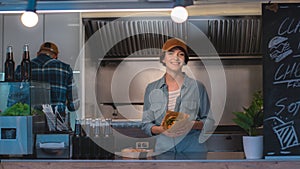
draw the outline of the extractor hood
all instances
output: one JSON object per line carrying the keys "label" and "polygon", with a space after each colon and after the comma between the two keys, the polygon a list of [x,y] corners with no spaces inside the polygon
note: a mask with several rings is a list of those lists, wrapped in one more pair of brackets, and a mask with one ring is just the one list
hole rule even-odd
{"label": "extractor hood", "polygon": [[[187,42],[191,42],[194,35],[189,31],[189,27],[192,24],[196,25],[206,36],[211,42],[220,56],[261,56],[262,53],[261,48],[261,23],[261,16],[218,16],[204,17],[198,16],[196,17],[189,18],[188,22],[180,24],[175,23],[167,17],[146,17],[128,18],[124,17],[120,18],[84,18],[83,22],[85,29],[86,40],[93,36],[93,38],[97,37],[103,42],[99,44],[99,48],[109,50],[105,57],[110,58],[119,57],[124,58],[129,56],[132,57],[141,57],[145,58],[159,55],[161,50],[143,50],[146,49],[160,49],[164,42],[171,37],[177,37],[182,39]],[[200,55],[207,56],[214,56],[216,53],[204,50]],[[114,44],[116,37],[127,37],[118,43]],[[189,56],[196,56],[196,54],[189,48]],[[144,32],[152,32],[150,33],[142,33]],[[200,40],[198,44],[202,44]]]}

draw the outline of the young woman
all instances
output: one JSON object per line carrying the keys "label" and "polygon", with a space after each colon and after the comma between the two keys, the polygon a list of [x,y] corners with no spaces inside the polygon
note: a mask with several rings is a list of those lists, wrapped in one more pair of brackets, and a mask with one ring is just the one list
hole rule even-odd
{"label": "young woman", "polygon": [[[170,151],[177,152],[206,152],[207,150],[205,143],[200,143],[199,140],[200,133],[205,121],[208,120],[213,121],[213,119],[208,116],[210,109],[209,99],[205,88],[202,83],[187,76],[182,70],[183,66],[187,64],[189,59],[187,52],[187,45],[181,40],[173,37],[165,42],[162,48],[163,54],[160,59],[160,62],[165,66],[166,70],[164,76],[148,85],[145,92],[144,99],[144,103],[142,123],[142,129],[150,136],[156,136],[156,141],[155,152],[162,152]],[[187,123],[182,124],[174,130],[165,129],[162,125],[162,121],[168,110],[188,114],[189,118]]]}

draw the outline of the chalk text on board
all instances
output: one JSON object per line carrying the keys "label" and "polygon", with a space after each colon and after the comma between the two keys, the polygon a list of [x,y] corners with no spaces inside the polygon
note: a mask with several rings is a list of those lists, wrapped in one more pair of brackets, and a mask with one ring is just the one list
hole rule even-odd
{"label": "chalk text on board", "polygon": [[[279,116],[281,113],[286,112],[292,115],[292,116],[296,116],[298,114],[300,107],[300,100],[298,101],[289,103],[287,97],[286,97],[279,99],[275,104],[276,108],[277,107],[281,109],[277,112],[275,112],[276,116]],[[284,111],[285,110],[287,111]]]}
{"label": "chalk text on board", "polygon": [[278,28],[278,33],[279,35],[290,34],[299,33],[300,31],[300,19],[299,21],[295,21],[295,19],[293,18],[288,17],[283,20],[283,21],[280,25],[279,30]]}
{"label": "chalk text on board", "polygon": [[273,84],[280,84],[287,83],[287,88],[291,87],[295,88],[296,87],[300,87],[300,63],[294,62],[296,63],[290,64],[285,64],[283,63],[279,66],[274,75],[274,80]]}

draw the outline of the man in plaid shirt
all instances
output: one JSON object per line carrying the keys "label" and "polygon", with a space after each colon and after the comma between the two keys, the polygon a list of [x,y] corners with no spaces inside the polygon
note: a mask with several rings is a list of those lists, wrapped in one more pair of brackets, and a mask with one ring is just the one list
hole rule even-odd
{"label": "man in plaid shirt", "polygon": [[[50,83],[51,89],[51,104],[53,108],[57,106],[58,111],[62,117],[65,117],[65,111],[67,106],[69,111],[76,111],[79,107],[79,100],[77,92],[76,84],[74,82],[72,69],[69,64],[67,64],[57,59],[59,51],[57,47],[54,43],[50,42],[46,42],[41,45],[40,49],[37,54],[37,57],[31,60],[31,80],[33,81]],[[18,66],[16,72],[16,79],[19,80],[21,79],[20,66]]]}

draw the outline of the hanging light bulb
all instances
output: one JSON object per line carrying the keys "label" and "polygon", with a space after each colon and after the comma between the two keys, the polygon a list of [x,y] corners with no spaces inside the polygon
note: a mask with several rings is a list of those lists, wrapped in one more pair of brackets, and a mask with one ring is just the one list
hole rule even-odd
{"label": "hanging light bulb", "polygon": [[177,6],[173,8],[171,12],[171,17],[174,22],[178,23],[182,23],[186,21],[188,17],[188,13],[185,7],[181,6]]}
{"label": "hanging light bulb", "polygon": [[36,11],[36,0],[28,0],[27,8],[25,12],[21,15],[21,22],[27,27],[34,27],[38,22],[38,16],[35,11]]}
{"label": "hanging light bulb", "polygon": [[38,22],[38,16],[35,12],[29,11],[24,12],[21,16],[21,20],[24,26],[25,25],[27,27],[34,27]]}

